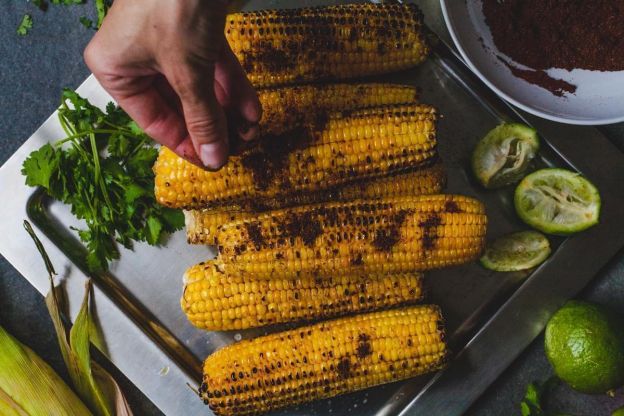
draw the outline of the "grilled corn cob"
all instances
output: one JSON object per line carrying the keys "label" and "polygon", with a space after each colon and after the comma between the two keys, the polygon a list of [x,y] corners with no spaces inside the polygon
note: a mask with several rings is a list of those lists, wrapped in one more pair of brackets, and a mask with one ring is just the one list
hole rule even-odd
{"label": "grilled corn cob", "polygon": [[274,324],[330,318],[350,313],[365,312],[403,304],[414,303],[422,299],[422,275],[418,273],[364,277],[345,275],[337,275],[325,278],[315,277],[304,277],[300,279],[287,279],[260,280],[224,273],[217,261],[208,261],[192,267],[185,274],[185,286],[181,304],[183,310],[193,325],[208,330],[238,330]]}
{"label": "grilled corn cob", "polygon": [[275,135],[282,134],[296,126],[313,121],[315,115],[334,111],[353,110],[384,105],[416,103],[417,91],[415,87],[405,85],[389,84],[366,83],[364,84],[337,84],[305,85],[288,87],[270,88],[258,91],[258,95],[263,111],[260,127],[261,134],[268,135]]}
{"label": "grilled corn cob", "polygon": [[415,306],[343,318],[243,341],[218,350],[205,360],[203,381],[199,394],[218,416],[239,415],[254,415],[319,399],[327,398],[437,370],[444,366],[447,356],[442,319],[438,306]]}
{"label": "grilled corn cob", "polygon": [[308,81],[343,79],[393,72],[417,65],[425,59],[429,51],[422,33],[422,15],[414,4],[375,4],[367,3],[323,7],[280,10],[267,10],[229,15],[226,21],[225,34],[230,46],[253,84],[259,87],[297,83]]}
{"label": "grilled corn cob", "polygon": [[[443,189],[446,179],[442,163],[437,163],[433,166],[412,172],[401,173],[388,177],[346,185],[330,192],[313,193],[301,195],[290,201],[276,201],[288,206],[330,201],[348,201],[356,199],[377,199],[383,197],[419,195],[439,193]],[[215,239],[218,227],[227,222],[253,218],[256,214],[257,209],[251,210],[236,206],[222,208],[201,210],[185,211],[187,235],[188,242],[192,244],[217,244]],[[283,208],[278,204],[277,206],[264,208]]]}
{"label": "grilled corn cob", "polygon": [[328,273],[349,268],[355,273],[393,273],[424,270],[465,263],[478,257],[483,247],[487,221],[482,203],[468,197],[449,195],[426,195],[428,196],[385,198],[378,200],[328,203],[286,209],[260,214],[254,218],[224,224],[217,233],[218,250],[226,271],[264,278],[293,277]]}
{"label": "grilled corn cob", "polygon": [[180,158],[163,147],[154,166],[156,199],[161,203],[172,208],[203,208],[209,206],[226,205],[243,201],[269,199],[301,193],[327,190],[362,179],[380,177],[433,164],[437,156],[436,143],[436,112],[434,108],[424,105],[399,105],[360,110],[347,114],[337,113],[320,122],[284,135],[260,141],[259,145],[230,158],[229,162],[218,172],[208,172]]}

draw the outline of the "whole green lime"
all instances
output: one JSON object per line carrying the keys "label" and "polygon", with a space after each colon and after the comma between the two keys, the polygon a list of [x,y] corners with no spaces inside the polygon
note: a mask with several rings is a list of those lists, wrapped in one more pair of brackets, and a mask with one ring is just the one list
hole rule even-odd
{"label": "whole green lime", "polygon": [[624,324],[612,313],[597,305],[579,301],[569,301],[551,318],[547,325],[545,335],[545,348],[547,357],[558,376],[576,390],[587,393],[604,393],[624,384]]}

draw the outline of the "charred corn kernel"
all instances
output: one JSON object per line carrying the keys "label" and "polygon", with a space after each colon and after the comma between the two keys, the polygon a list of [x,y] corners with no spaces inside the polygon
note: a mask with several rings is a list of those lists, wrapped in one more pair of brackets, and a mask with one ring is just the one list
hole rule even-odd
{"label": "charred corn kernel", "polygon": [[314,122],[316,117],[328,112],[359,109],[384,105],[416,103],[417,89],[412,86],[393,84],[363,83],[365,84],[337,84],[305,85],[288,87],[270,88],[258,91],[258,95],[263,111],[260,127],[261,134],[270,135],[282,134],[296,126]]}
{"label": "charred corn kernel", "polygon": [[392,72],[412,67],[424,61],[429,51],[422,33],[422,14],[414,4],[378,4],[364,3],[323,7],[280,10],[265,10],[256,12],[232,14],[227,17],[225,30],[226,38],[252,83],[259,87],[299,83],[303,81],[336,80]]}
{"label": "charred corn kernel", "polygon": [[[181,304],[183,310],[193,325],[208,330],[238,330],[274,324],[330,318],[347,314],[378,310],[393,306],[415,303],[421,300],[423,295],[421,273],[412,273],[364,277],[335,274],[330,277],[303,277],[299,279],[287,279],[261,280],[229,274],[222,271],[222,266],[216,261],[208,261],[192,267],[185,274],[185,286]],[[215,320],[212,313],[219,310],[222,314]]]}
{"label": "charred corn kernel", "polygon": [[228,207],[223,209],[218,209],[194,210],[184,211],[187,236],[187,240],[189,244],[203,244],[216,245],[216,236],[218,228],[225,223],[253,217],[254,215],[252,212],[243,210],[238,207]]}
{"label": "charred corn kernel", "polygon": [[174,208],[201,208],[234,204],[246,201],[258,202],[305,193],[325,191],[346,184],[365,179],[381,177],[434,164],[437,157],[436,122],[437,117],[435,109],[429,106],[412,104],[381,107],[356,111],[346,114],[337,113],[324,120],[278,137],[271,137],[231,158],[223,168],[216,172],[209,172],[182,159],[166,148],[162,148],[154,166],[156,199],[162,204]]}
{"label": "charred corn kernel", "polygon": [[[363,181],[358,183],[348,184],[336,190],[327,200],[348,201],[356,199],[377,199],[385,197],[412,196],[434,194],[439,193],[444,187],[446,183],[446,177],[443,165],[441,163],[437,163],[432,166],[410,172],[401,173],[386,177],[373,180]],[[324,202],[313,197],[305,203]]]}
{"label": "charred corn kernel", "polygon": [[258,414],[315,400],[328,398],[386,383],[409,378],[442,368],[447,360],[447,349],[441,313],[438,307],[429,305],[402,308],[338,319],[239,342],[216,351],[205,360],[203,382],[200,388],[200,396],[218,416]]}
{"label": "charred corn kernel", "polygon": [[236,206],[212,209],[185,211],[187,235],[188,242],[192,244],[216,244],[216,236],[218,228],[223,224],[234,221],[252,218],[257,215],[256,210],[277,209],[288,206],[330,201],[348,201],[356,199],[376,199],[384,197],[403,196],[412,196],[438,193],[443,189],[446,179],[444,169],[441,163],[437,163],[433,166],[412,172],[401,173],[387,177],[347,185],[331,191],[297,195],[289,200],[282,200],[276,199],[265,206],[261,207],[256,206],[252,209]]}
{"label": "charred corn kernel", "polygon": [[325,274],[349,268],[354,273],[394,273],[425,270],[465,263],[478,257],[483,248],[487,221],[483,205],[478,201],[468,197],[452,195],[425,195],[427,196],[383,198],[378,200],[361,200],[350,202],[336,202],[283,209],[260,214],[252,218],[224,224],[219,230],[217,236],[219,254],[226,271],[264,278],[294,277],[317,274]]}

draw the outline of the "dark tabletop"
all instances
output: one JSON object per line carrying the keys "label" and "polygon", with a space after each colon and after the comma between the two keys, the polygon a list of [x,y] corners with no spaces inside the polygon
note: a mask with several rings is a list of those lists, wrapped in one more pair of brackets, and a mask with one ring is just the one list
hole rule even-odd
{"label": "dark tabletop", "polygon": [[[25,0],[3,0],[0,5],[0,165],[6,161],[14,152],[58,106],[61,88],[66,87],[75,88],[90,74],[82,61],[82,50],[94,32],[83,27],[78,21],[81,16],[95,17],[92,2],[83,6],[51,6],[45,14]],[[51,323],[42,296],[0,255],[0,324],[20,340],[31,347],[60,373],[66,377]],[[469,415],[520,415],[519,403],[529,382],[536,380],[545,380],[553,374],[543,352],[543,337],[539,337],[488,390],[469,411]],[[624,405],[624,396],[621,390],[616,398],[584,395],[573,391],[563,384],[555,388],[548,403],[554,408],[576,416],[607,416],[614,408]],[[607,265],[580,297],[608,305],[624,314],[624,251]],[[128,380],[102,357],[97,358],[112,371],[126,394],[136,415],[146,416],[162,414]],[[624,124],[600,128],[620,149],[624,152]],[[16,29],[24,13],[32,14],[35,26],[27,37],[16,36]]]}

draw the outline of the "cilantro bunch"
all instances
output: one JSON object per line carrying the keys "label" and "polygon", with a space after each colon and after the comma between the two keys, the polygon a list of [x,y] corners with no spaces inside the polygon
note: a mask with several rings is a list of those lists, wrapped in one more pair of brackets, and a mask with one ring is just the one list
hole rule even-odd
{"label": "cilantro bunch", "polygon": [[117,243],[131,249],[134,241],[144,241],[151,245],[157,245],[166,233],[170,233],[184,227],[183,212],[158,205],[154,196],[154,175],[151,169],[158,153],[151,140],[122,109],[110,102],[104,112],[67,88],[63,93],[62,104],[58,112],[60,123],[67,137],[53,144],[47,144],[30,154],[23,164],[22,173],[26,178],[26,185],[43,187],[49,196],[71,206],[72,212],[77,218],[86,221],[87,229],[75,229],[88,250],[86,262],[90,271],[96,272],[106,270],[110,261],[120,258]]}

